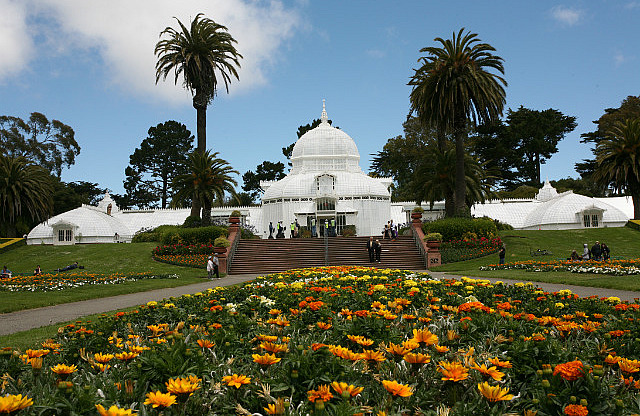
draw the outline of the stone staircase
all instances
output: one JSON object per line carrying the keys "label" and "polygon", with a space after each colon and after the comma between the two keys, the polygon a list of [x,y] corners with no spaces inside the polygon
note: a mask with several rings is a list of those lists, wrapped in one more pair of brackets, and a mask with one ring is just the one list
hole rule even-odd
{"label": "stone staircase", "polygon": [[[325,253],[324,238],[302,238],[300,239],[290,239],[270,240],[266,239],[252,240],[240,240],[230,269],[229,274],[259,273],[264,274],[284,271],[297,268],[325,266]],[[396,268],[414,270],[425,270],[425,265],[419,251],[416,247],[413,238],[409,236],[401,236],[395,241],[381,240],[382,250],[380,263],[370,263],[366,246],[369,237],[334,237],[328,239],[328,265],[346,265],[369,266],[381,268]]]}

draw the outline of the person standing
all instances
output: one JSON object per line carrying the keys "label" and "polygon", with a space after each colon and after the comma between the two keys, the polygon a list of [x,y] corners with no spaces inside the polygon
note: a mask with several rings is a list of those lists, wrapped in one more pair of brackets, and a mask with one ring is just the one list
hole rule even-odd
{"label": "person standing", "polygon": [[382,247],[380,242],[378,241],[380,240],[376,240],[375,243],[375,249],[374,247],[375,253],[375,259],[377,262],[381,262],[381,253]]}
{"label": "person standing", "polygon": [[208,257],[207,265],[207,269],[208,277],[211,278],[213,277],[214,269],[214,264],[211,256]]}
{"label": "person standing", "polygon": [[499,264],[502,265],[505,263],[506,250],[506,246],[503,242],[503,244],[499,251]]}
{"label": "person standing", "polygon": [[267,238],[271,239],[275,238],[273,236],[274,227],[271,221],[269,224],[269,237]]}
{"label": "person standing", "polygon": [[367,243],[367,249],[369,257],[369,261],[372,262],[376,261],[375,260],[375,242],[373,239],[373,237],[370,237],[370,239]]}
{"label": "person standing", "polygon": [[582,260],[589,260],[590,258],[590,251],[586,242],[583,246],[583,251]]}
{"label": "person standing", "polygon": [[312,218],[311,219],[311,225],[312,237],[316,237],[317,235],[316,218],[314,217]]}
{"label": "person standing", "polygon": [[599,241],[596,241],[594,245],[591,249],[591,258],[596,261],[601,261],[602,259],[602,252],[601,247]]}
{"label": "person standing", "polygon": [[298,238],[300,237],[300,227],[297,217],[295,220],[295,237]]}
{"label": "person standing", "polygon": [[335,237],[336,235],[336,223],[334,218],[333,217],[330,221],[331,228],[330,231],[330,236]]}
{"label": "person standing", "polygon": [[601,244],[602,256],[604,261],[608,261],[610,258],[610,250],[608,246],[604,243]]}
{"label": "person standing", "polygon": [[214,271],[216,278],[220,278],[219,273],[219,262],[218,255],[216,254],[214,254],[213,259],[213,263]]}
{"label": "person standing", "polygon": [[294,238],[295,236],[295,222],[292,222],[290,225],[290,238]]}

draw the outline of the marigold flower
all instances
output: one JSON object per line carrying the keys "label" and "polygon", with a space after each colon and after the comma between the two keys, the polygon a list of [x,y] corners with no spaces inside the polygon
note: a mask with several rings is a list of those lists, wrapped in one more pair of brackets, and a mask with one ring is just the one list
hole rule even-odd
{"label": "marigold flower", "polygon": [[246,384],[250,384],[251,378],[244,375],[233,374],[233,375],[223,377],[222,380],[225,383],[229,386],[232,386],[237,388],[238,390],[242,385]]}
{"label": "marigold flower", "polygon": [[433,345],[438,344],[438,337],[427,329],[413,329],[413,340],[419,343],[424,343],[427,345]]}
{"label": "marigold flower", "polygon": [[147,405],[151,404],[153,408],[162,407],[166,408],[176,403],[177,397],[169,393],[164,393],[160,391],[152,392],[147,393],[146,398],[144,404]]}
{"label": "marigold flower", "polygon": [[339,395],[343,396],[347,394],[351,397],[354,397],[362,392],[364,388],[362,387],[358,387],[351,385],[346,384],[348,383],[342,382],[331,382],[331,386]]}
{"label": "marigold flower", "polygon": [[184,378],[169,379],[169,381],[165,383],[167,388],[167,392],[178,395],[183,394],[187,394],[191,395],[197,390],[201,388],[200,383],[202,379],[192,376]]}
{"label": "marigold flower", "polygon": [[574,404],[568,404],[564,409],[564,414],[570,416],[587,416],[588,414],[588,410],[586,406]]}
{"label": "marigold flower", "polygon": [[553,375],[560,375],[564,379],[570,381],[574,381],[579,378],[584,376],[584,368],[582,362],[578,360],[573,361],[556,365],[553,372]]}
{"label": "marigold flower", "polygon": [[123,409],[119,408],[115,405],[113,405],[107,410],[101,405],[97,404],[95,406],[101,416],[135,416],[138,414],[133,412],[131,409]]}
{"label": "marigold flower", "polygon": [[276,357],[274,354],[267,353],[263,355],[255,354],[252,355],[253,361],[261,365],[268,366],[266,365],[271,365],[277,363],[281,361],[281,358]]}
{"label": "marigold flower", "polygon": [[312,390],[308,391],[308,397],[309,401],[314,402],[319,399],[325,402],[330,400],[334,396],[330,391],[329,385],[320,385],[317,390]]}
{"label": "marigold flower", "polygon": [[410,353],[405,354],[403,358],[406,362],[413,364],[424,364],[429,363],[431,358],[430,355],[426,354],[418,353],[414,353],[408,352]]}
{"label": "marigold flower", "polygon": [[488,368],[485,364],[483,364],[479,366],[477,364],[471,367],[473,368],[473,369],[478,371],[484,375],[485,375],[492,378],[497,381],[499,381],[503,378],[505,374],[502,372],[498,370],[496,366],[492,366]]}
{"label": "marigold flower", "polygon": [[469,377],[468,373],[469,369],[464,366],[459,362],[450,362],[440,361],[437,369],[443,376],[441,379],[444,381],[454,381],[452,382],[463,381]]}
{"label": "marigold flower", "polygon": [[9,414],[13,412],[16,412],[25,408],[33,405],[33,400],[24,395],[24,397],[20,394],[16,395],[12,395],[0,396],[0,413],[4,413]]}
{"label": "marigold flower", "polygon": [[408,385],[398,383],[397,381],[383,380],[382,383],[385,389],[394,396],[407,397],[413,395],[413,389]]}
{"label": "marigold flower", "polygon": [[76,371],[77,371],[77,367],[74,365],[68,366],[64,364],[58,364],[51,368],[51,371],[59,375],[68,375]]}
{"label": "marigold flower", "polygon": [[499,386],[491,386],[488,382],[478,383],[478,389],[483,396],[487,399],[492,402],[503,401],[507,401],[513,399],[514,395],[509,393],[509,389],[504,387],[504,389]]}

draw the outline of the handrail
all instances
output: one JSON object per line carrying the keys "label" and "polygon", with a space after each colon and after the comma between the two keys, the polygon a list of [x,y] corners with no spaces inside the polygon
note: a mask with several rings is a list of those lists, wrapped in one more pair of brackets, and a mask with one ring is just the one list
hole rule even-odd
{"label": "handrail", "polygon": [[241,231],[239,228],[236,233],[227,256],[227,273],[231,268],[231,267],[235,254],[238,245],[241,238]]}
{"label": "handrail", "polygon": [[325,266],[329,266],[329,259],[328,240],[328,233],[326,228],[325,227],[324,238],[324,254]]}
{"label": "handrail", "polygon": [[414,241],[420,252],[422,258],[425,265],[425,268],[428,268],[428,260],[427,253],[425,247],[421,238],[422,237],[418,235],[418,232],[416,228],[412,226],[411,228]]}

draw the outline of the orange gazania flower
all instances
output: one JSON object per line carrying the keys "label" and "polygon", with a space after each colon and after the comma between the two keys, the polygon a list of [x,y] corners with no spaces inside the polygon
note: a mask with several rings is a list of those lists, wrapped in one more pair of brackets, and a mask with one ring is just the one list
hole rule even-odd
{"label": "orange gazania flower", "polygon": [[258,346],[263,349],[270,352],[275,353],[284,352],[288,352],[289,350],[288,345],[286,344],[276,344],[272,342],[263,342]]}
{"label": "orange gazania flower", "polygon": [[340,395],[344,397],[347,396],[354,397],[362,392],[364,388],[362,387],[358,387],[342,382],[332,382],[331,387]]}
{"label": "orange gazania flower", "polygon": [[360,358],[364,360],[369,361],[381,362],[386,360],[383,353],[378,351],[370,350],[366,350],[366,349],[360,354]]}
{"label": "orange gazania flower", "polygon": [[409,385],[401,384],[395,381],[383,380],[382,383],[385,389],[390,393],[395,396],[406,397],[413,395],[413,389]]}
{"label": "orange gazania flower", "polygon": [[410,339],[402,342],[402,346],[408,350],[410,351],[415,349],[419,347],[420,345],[419,343],[412,339]]}
{"label": "orange gazania flower", "polygon": [[413,340],[420,343],[424,343],[427,345],[433,345],[438,344],[438,337],[427,329],[413,329]]}
{"label": "orange gazania flower", "polygon": [[553,375],[560,375],[564,379],[569,381],[573,381],[579,378],[584,376],[584,368],[582,362],[578,360],[560,364],[559,364],[554,368]]}
{"label": "orange gazania flower", "polygon": [[388,347],[387,346],[386,351],[393,355],[399,356],[403,356],[409,352],[410,352],[410,350],[401,345],[390,343]]}
{"label": "orange gazania flower", "polygon": [[77,371],[77,367],[74,365],[68,366],[64,364],[58,364],[51,368],[51,371],[59,375],[68,375],[76,371]]}
{"label": "orange gazania flower", "polygon": [[191,395],[197,390],[201,388],[200,383],[202,379],[192,376],[184,378],[169,379],[169,381],[165,383],[167,388],[168,392],[176,395],[185,394]]}
{"label": "orange gazania flower", "polygon": [[242,385],[246,384],[250,384],[251,378],[244,375],[233,374],[233,375],[223,377],[222,380],[225,383],[229,386],[233,386],[239,389]]}
{"label": "orange gazania flower", "polygon": [[147,393],[146,398],[144,404],[146,405],[151,404],[153,408],[160,407],[160,406],[165,408],[170,406],[176,403],[177,397],[169,393],[163,393],[160,391],[153,392]]}
{"label": "orange gazania flower", "polygon": [[484,375],[488,376],[492,378],[497,381],[499,381],[503,378],[505,374],[502,372],[498,370],[496,366],[492,366],[488,368],[485,364],[483,364],[479,366],[476,364],[471,368],[478,371]]}
{"label": "orange gazania flower", "polygon": [[262,341],[273,342],[277,341],[278,337],[277,336],[260,334],[256,336],[256,338],[258,341]]}
{"label": "orange gazania flower", "polygon": [[616,364],[620,359],[620,357],[615,357],[610,354],[605,358],[604,362],[611,365]]}
{"label": "orange gazania flower", "polygon": [[35,350],[31,349],[27,349],[25,352],[26,355],[29,359],[42,357],[48,354],[49,354],[50,350],[46,349],[39,349]]}
{"label": "orange gazania flower", "polygon": [[509,393],[509,389],[507,388],[504,389],[499,386],[491,386],[488,382],[478,383],[478,389],[483,396],[487,399],[492,402],[503,401],[507,401],[513,399],[514,395]]}
{"label": "orange gazania flower", "polygon": [[131,409],[123,409],[119,408],[115,405],[113,405],[107,410],[101,405],[97,404],[95,406],[98,412],[102,416],[135,416],[138,414],[133,412]]}
{"label": "orange gazania flower", "polygon": [[108,362],[114,358],[114,355],[112,354],[95,353],[94,356],[94,360],[99,363],[104,364],[108,363]]}
{"label": "orange gazania flower", "polygon": [[444,382],[448,380],[453,382],[462,381],[469,377],[468,373],[469,369],[464,366],[459,362],[450,362],[440,361],[437,370],[444,376],[441,378]]}
{"label": "orange gazania flower", "polygon": [[278,398],[275,404],[269,404],[265,407],[263,408],[269,416],[270,415],[283,415],[285,411],[284,404],[284,399],[280,398]]}
{"label": "orange gazania flower", "polygon": [[640,362],[636,360],[632,360],[620,357],[617,363],[619,367],[622,372],[630,374],[633,373],[640,371]]}
{"label": "orange gazania flower", "polygon": [[317,322],[317,326],[319,329],[326,330],[330,329],[333,326],[329,323],[321,322]]}
{"label": "orange gazania flower", "polygon": [[255,354],[252,355],[253,361],[261,365],[268,366],[266,365],[271,365],[277,363],[281,361],[281,358],[276,357],[274,354],[267,353],[263,355]]}
{"label": "orange gazania flower", "polygon": [[418,353],[414,353],[408,352],[410,353],[405,354],[403,358],[406,362],[413,364],[425,364],[430,362],[431,357],[427,354]]}
{"label": "orange gazania flower", "polygon": [[497,357],[495,358],[489,358],[489,362],[494,365],[498,367],[505,368],[512,368],[512,363],[511,365],[510,361],[502,361]]}
{"label": "orange gazania flower", "polygon": [[309,401],[314,402],[319,399],[325,402],[330,400],[334,396],[330,391],[329,385],[320,385],[317,390],[312,390],[308,391],[308,397]]}
{"label": "orange gazania flower", "polygon": [[9,414],[21,410],[25,408],[33,405],[33,400],[24,395],[24,397],[20,394],[16,395],[12,395],[0,396],[0,413],[4,413]]}
{"label": "orange gazania flower", "polygon": [[435,345],[434,348],[435,348],[437,352],[441,353],[445,353],[449,351],[450,350],[448,346]]}
{"label": "orange gazania flower", "polygon": [[214,347],[215,345],[216,344],[212,342],[209,340],[203,339],[199,339],[198,338],[197,343],[201,348],[204,348],[209,349]]}
{"label": "orange gazania flower", "polygon": [[124,361],[128,361],[133,359],[137,357],[140,354],[133,352],[123,352],[119,353],[116,353],[115,356],[118,359]]}
{"label": "orange gazania flower", "polygon": [[564,409],[564,414],[570,416],[587,416],[588,414],[588,410],[586,406],[574,404],[568,404]]}

